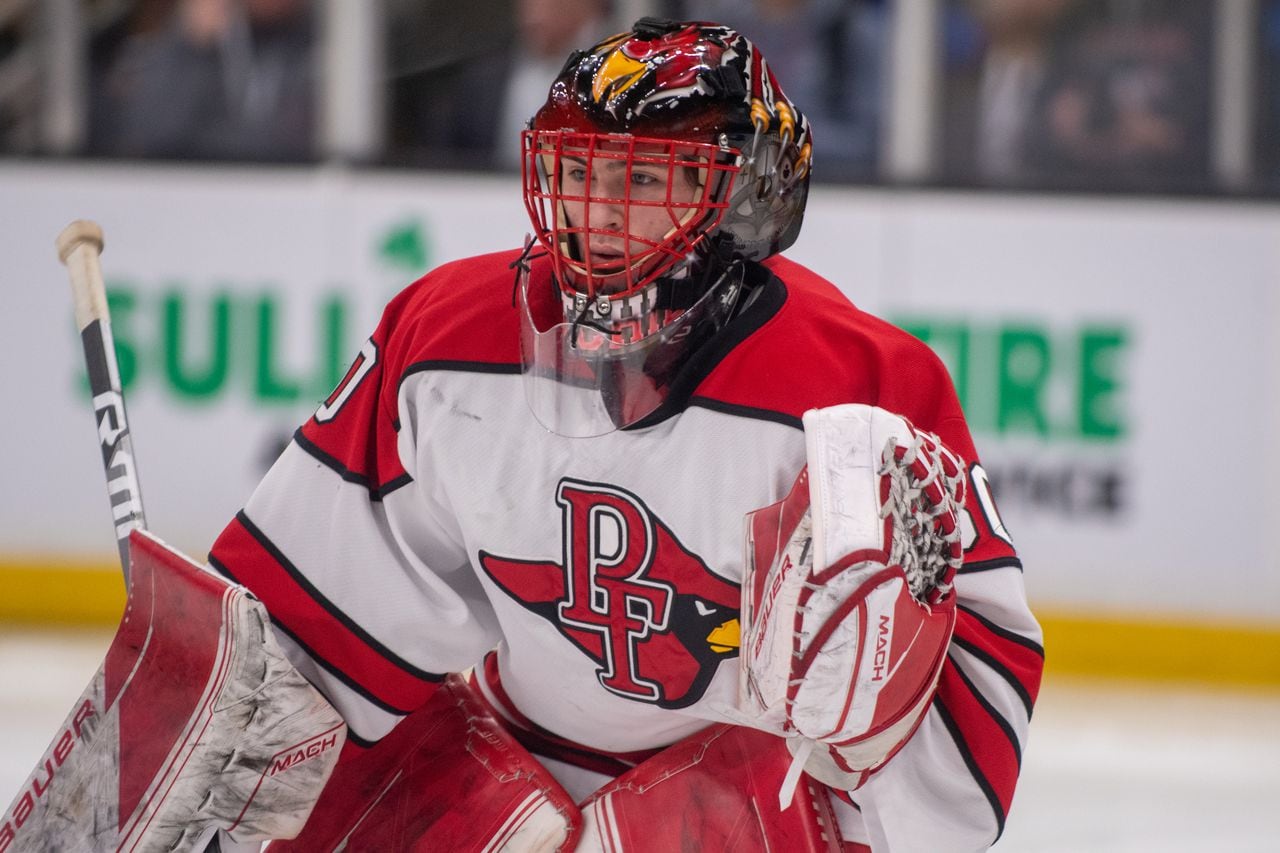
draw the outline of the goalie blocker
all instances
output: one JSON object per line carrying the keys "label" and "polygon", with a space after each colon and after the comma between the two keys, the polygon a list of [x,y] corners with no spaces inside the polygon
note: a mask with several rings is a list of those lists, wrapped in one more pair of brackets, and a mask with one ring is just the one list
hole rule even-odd
{"label": "goalie blocker", "polygon": [[135,530],[129,538],[132,580],[126,611],[106,658],[0,823],[0,851],[203,850],[203,842],[220,828],[236,843],[294,836],[303,826],[344,744],[346,731],[341,718],[286,660],[269,627],[266,611],[247,591],[205,570],[145,531]]}
{"label": "goalie blocker", "polygon": [[907,420],[877,407],[850,404],[804,414],[807,466],[784,501],[748,516],[748,565],[743,585],[744,643],[739,696],[743,709],[758,727],[789,738],[794,753],[809,752],[805,740],[818,744],[803,766],[810,775],[838,789],[853,790],[898,751],[922,720],[937,685],[955,623],[954,576],[963,559],[959,518],[964,497],[964,463],[933,435],[914,428]]}

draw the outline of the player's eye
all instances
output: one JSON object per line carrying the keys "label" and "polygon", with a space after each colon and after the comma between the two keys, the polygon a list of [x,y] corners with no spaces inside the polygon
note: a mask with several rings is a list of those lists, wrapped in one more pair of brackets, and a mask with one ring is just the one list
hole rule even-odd
{"label": "player's eye", "polygon": [[583,183],[586,179],[586,171],[584,167],[580,166],[570,166],[565,172],[565,176],[567,180],[577,183]]}
{"label": "player's eye", "polygon": [[633,185],[640,186],[651,186],[660,182],[660,178],[654,175],[639,171],[633,171],[631,175],[631,181]]}

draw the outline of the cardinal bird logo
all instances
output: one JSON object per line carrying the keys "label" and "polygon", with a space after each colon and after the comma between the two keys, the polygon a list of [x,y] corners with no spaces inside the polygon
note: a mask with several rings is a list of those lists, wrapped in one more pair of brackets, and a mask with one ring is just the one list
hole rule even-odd
{"label": "cardinal bird logo", "polygon": [[602,57],[592,81],[592,96],[596,103],[604,102],[611,113],[615,113],[628,90],[651,73],[655,74],[653,93],[644,102],[626,105],[637,114],[641,114],[650,102],[686,95],[695,92],[699,75],[720,65],[725,48],[702,38],[697,27],[689,26],[677,32],[653,39],[624,34],[603,43],[596,50],[596,54]]}
{"label": "cardinal bird logo", "polygon": [[616,486],[565,479],[556,486],[556,501],[562,511],[563,549],[561,562],[523,560],[480,552],[480,564],[491,579],[513,600],[552,623],[564,637],[596,663],[599,685],[617,695],[667,708],[684,708],[700,700],[722,660],[738,656],[740,586],[715,575],[699,557],[686,549],[638,497]]}

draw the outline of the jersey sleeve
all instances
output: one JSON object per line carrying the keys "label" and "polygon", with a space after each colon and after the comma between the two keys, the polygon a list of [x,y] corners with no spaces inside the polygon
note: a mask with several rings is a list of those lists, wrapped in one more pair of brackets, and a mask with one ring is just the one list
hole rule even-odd
{"label": "jersey sleeve", "polygon": [[899,851],[984,850],[1001,835],[1014,794],[1043,667],[1044,656],[1041,630],[1027,603],[1020,560],[998,511],[946,371],[931,355],[917,374],[933,375],[933,381],[917,383],[917,387],[933,389],[926,401],[886,400],[880,404],[907,414],[916,424],[934,432],[968,462],[969,479],[963,516],[965,561],[956,578],[957,622],[935,697],[919,729],[896,756],[851,795],[869,831],[873,849]]}
{"label": "jersey sleeve", "polygon": [[428,700],[445,674],[472,666],[498,640],[497,624],[463,549],[455,521],[430,476],[412,460],[412,417],[402,417],[401,374],[413,351],[412,291],[391,302],[373,336],[367,341],[337,389],[299,430],[245,505],[217,539],[208,558],[215,570],[246,586],[265,603],[281,643],[299,669],[344,716],[354,742],[372,743]]}

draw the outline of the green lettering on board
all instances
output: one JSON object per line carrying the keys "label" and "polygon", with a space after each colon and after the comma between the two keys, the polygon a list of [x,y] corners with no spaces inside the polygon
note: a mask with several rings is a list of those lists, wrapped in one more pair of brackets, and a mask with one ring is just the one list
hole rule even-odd
{"label": "green lettering on board", "polygon": [[263,295],[255,305],[256,325],[256,366],[254,388],[255,396],[265,401],[297,401],[301,396],[302,390],[298,380],[282,375],[279,363],[280,336],[277,300],[269,295]]}
{"label": "green lettering on board", "polygon": [[[162,296],[162,357],[164,376],[169,386],[177,396],[193,399],[207,399],[221,391],[227,383],[230,365],[232,297],[225,292],[214,295],[209,302],[207,312],[192,311],[190,298],[177,289]],[[203,334],[197,335],[194,330],[202,313],[207,326]],[[200,354],[194,352],[193,337],[205,340]]]}
{"label": "green lettering on board", "polygon": [[1087,327],[1082,331],[1080,341],[1079,393],[1079,431],[1082,436],[1101,439],[1113,439],[1123,437],[1126,431],[1118,405],[1123,387],[1120,378],[1120,357],[1127,344],[1127,337],[1123,329],[1112,327]]}
{"label": "green lettering on board", "polygon": [[893,321],[931,347],[946,364],[972,429],[1003,435],[1027,435],[1046,440],[1121,441],[1129,432],[1124,419],[1127,359],[1132,337],[1123,324],[1083,323],[1075,327],[1021,321],[998,324],[972,323],[956,317],[911,316]]}
{"label": "green lettering on board", "polygon": [[1044,406],[1045,388],[1051,369],[1050,346],[1047,338],[1040,330],[1023,327],[1010,327],[1000,330],[998,349],[998,405],[996,422],[1000,433],[1019,431],[1033,432],[1043,436],[1049,434],[1049,425]]}

